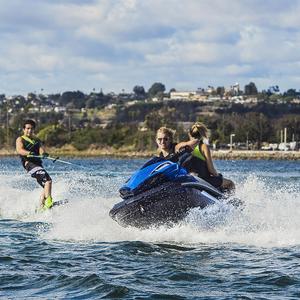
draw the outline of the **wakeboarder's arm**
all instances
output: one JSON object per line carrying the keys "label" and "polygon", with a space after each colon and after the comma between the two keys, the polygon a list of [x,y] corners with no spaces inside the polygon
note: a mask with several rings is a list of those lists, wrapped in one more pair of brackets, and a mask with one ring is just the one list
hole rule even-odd
{"label": "wakeboarder's arm", "polygon": [[218,176],[218,173],[214,167],[210,151],[209,147],[205,144],[202,144],[201,149],[204,156],[205,156],[208,170],[211,175]]}
{"label": "wakeboarder's arm", "polygon": [[16,141],[16,151],[19,155],[24,156],[26,156],[30,154],[30,151],[27,150],[26,151],[22,142],[22,138],[20,137],[18,137]]}
{"label": "wakeboarder's arm", "polygon": [[39,149],[39,154],[42,155],[45,153],[46,153],[46,152],[44,147],[41,143]]}

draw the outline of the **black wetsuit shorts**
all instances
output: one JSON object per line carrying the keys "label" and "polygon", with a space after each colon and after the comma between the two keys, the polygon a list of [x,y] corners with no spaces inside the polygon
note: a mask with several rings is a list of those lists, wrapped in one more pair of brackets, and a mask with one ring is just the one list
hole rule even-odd
{"label": "black wetsuit shorts", "polygon": [[49,181],[51,181],[51,178],[44,168],[40,165],[37,165],[32,162],[28,162],[25,167],[26,171],[31,175],[31,177],[35,178],[39,184],[43,187],[44,187],[46,182]]}

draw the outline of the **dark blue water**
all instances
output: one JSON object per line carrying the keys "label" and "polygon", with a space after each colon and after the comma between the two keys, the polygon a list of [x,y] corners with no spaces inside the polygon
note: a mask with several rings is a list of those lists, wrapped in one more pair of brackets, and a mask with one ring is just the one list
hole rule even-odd
{"label": "dark blue water", "polygon": [[109,218],[108,211],[119,200],[118,189],[134,170],[143,164],[144,160],[96,159],[70,160],[74,166],[48,162],[46,166],[54,181],[54,199],[59,200],[68,199],[70,203],[42,214],[34,213],[39,201],[40,189],[34,181],[24,173],[17,159],[0,159],[0,298],[7,299],[164,299],[300,299],[300,162],[290,161],[216,161],[217,169],[237,183],[236,196],[245,202],[243,209],[237,209],[224,205],[214,206],[202,211],[194,209],[183,223],[172,228],[160,228],[153,230],[141,230],[121,227]]}

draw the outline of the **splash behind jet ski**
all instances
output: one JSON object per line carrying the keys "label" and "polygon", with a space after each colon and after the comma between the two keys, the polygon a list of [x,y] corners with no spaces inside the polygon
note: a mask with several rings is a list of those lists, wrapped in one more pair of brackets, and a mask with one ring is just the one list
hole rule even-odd
{"label": "splash behind jet ski", "polygon": [[170,225],[182,221],[187,215],[190,209],[197,207],[204,208],[219,201],[224,195],[218,190],[205,181],[195,176],[190,175],[179,163],[175,163],[161,158],[156,157],[146,163],[143,167],[133,174],[129,180],[119,190],[122,201],[114,205],[109,214],[116,221],[122,226],[131,226],[139,228],[147,228],[162,225]]}

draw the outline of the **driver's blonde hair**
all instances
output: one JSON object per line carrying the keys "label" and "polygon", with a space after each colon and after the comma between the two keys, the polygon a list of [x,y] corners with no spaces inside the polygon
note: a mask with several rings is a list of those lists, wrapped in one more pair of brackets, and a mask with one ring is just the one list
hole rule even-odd
{"label": "driver's blonde hair", "polygon": [[156,139],[159,133],[161,133],[165,135],[169,138],[171,142],[173,142],[174,136],[175,135],[175,131],[169,128],[165,127],[161,127],[157,130],[156,135]]}

